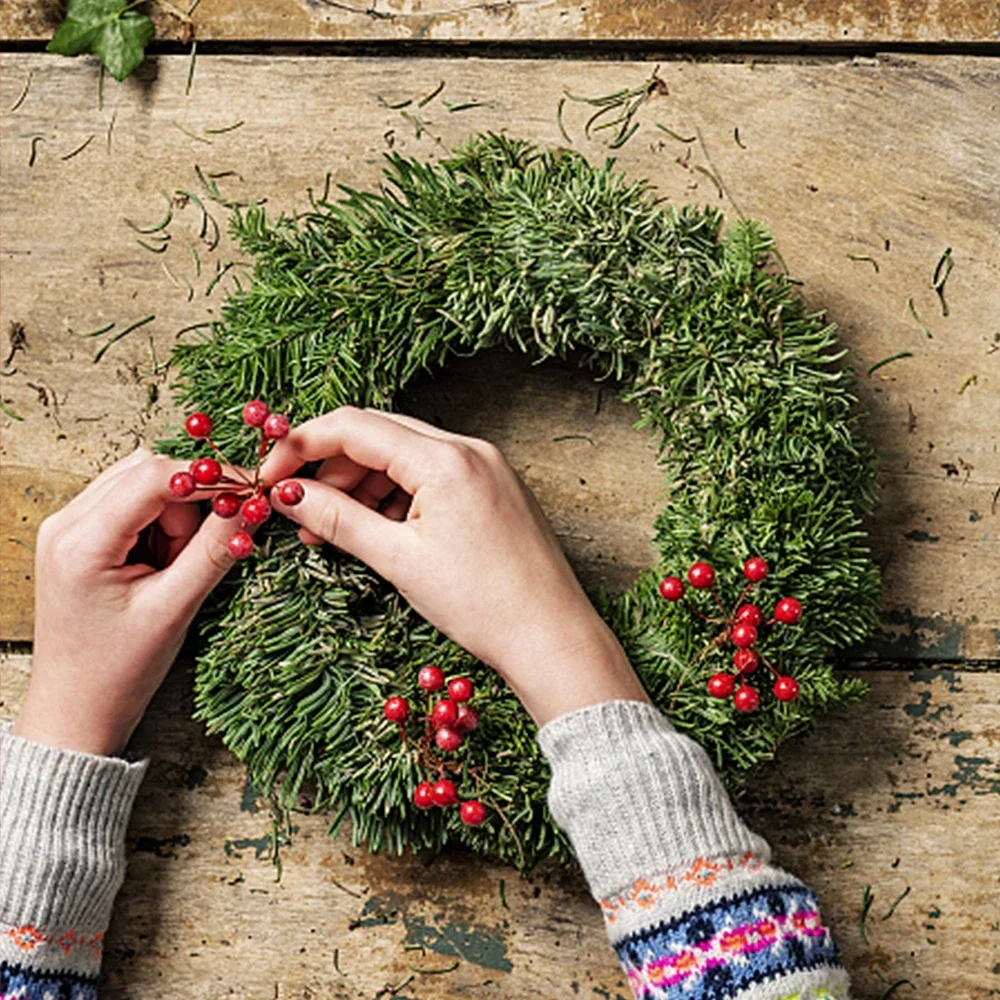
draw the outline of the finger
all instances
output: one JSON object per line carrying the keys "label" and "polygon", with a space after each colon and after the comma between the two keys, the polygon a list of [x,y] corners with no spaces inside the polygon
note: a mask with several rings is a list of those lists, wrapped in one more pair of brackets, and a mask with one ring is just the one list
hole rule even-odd
{"label": "finger", "polygon": [[372,471],[365,466],[361,465],[344,455],[338,455],[323,462],[317,472],[315,478],[345,492],[350,492]]}
{"label": "finger", "polygon": [[232,521],[210,514],[186,544],[179,551],[169,568],[159,575],[156,585],[165,596],[164,601],[175,607],[178,603],[192,614],[232,567],[235,561],[228,550],[228,542],[236,530]]}
{"label": "finger", "polygon": [[364,412],[371,412],[376,413],[403,426],[431,437],[448,440],[460,436],[412,416],[394,412],[369,409]]}
{"label": "finger", "polygon": [[104,470],[67,504],[64,510],[74,516],[81,516],[94,506],[121,475],[129,469],[152,457],[152,453],[148,449],[138,448],[127,456],[114,463]]}
{"label": "finger", "polygon": [[167,504],[157,523],[167,540],[164,566],[171,565],[197,532],[202,522],[202,518],[196,505],[181,502]]}
{"label": "finger", "polygon": [[385,517],[395,521],[405,521],[409,513],[412,498],[402,490],[398,490],[395,494],[390,497],[389,502],[380,508],[380,513]]}
{"label": "finger", "polygon": [[285,505],[273,495],[274,508],[300,525],[313,535],[359,558],[385,577],[392,569],[401,547],[406,545],[410,537],[405,526],[389,520],[341,491],[317,481],[304,481],[305,495],[294,507]]}
{"label": "finger", "polygon": [[268,482],[274,482],[292,475],[306,462],[344,455],[356,463],[372,470],[384,472],[410,493],[415,493],[434,467],[434,458],[439,442],[418,430],[401,424],[375,411],[344,407],[299,426],[277,444],[265,464],[263,474]]}
{"label": "finger", "polygon": [[384,472],[370,472],[354,488],[348,491],[353,498],[373,510],[378,510],[381,502],[398,488],[397,484],[392,481]]}
{"label": "finger", "polygon": [[[169,504],[181,502],[170,490],[169,483],[172,475],[187,468],[189,463],[158,457],[152,457],[124,470],[77,523],[73,530],[81,533],[79,549],[83,555],[90,555],[106,565],[121,566],[136,543],[139,532],[161,516]],[[198,491],[182,501],[189,503],[205,498],[207,491]]]}

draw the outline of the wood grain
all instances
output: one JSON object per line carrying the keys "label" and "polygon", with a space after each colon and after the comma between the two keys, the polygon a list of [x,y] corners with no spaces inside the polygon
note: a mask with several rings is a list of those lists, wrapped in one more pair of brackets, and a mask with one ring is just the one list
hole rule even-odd
{"label": "wood grain", "polygon": [[[501,0],[498,4],[465,0],[355,0],[202,0],[191,18],[198,39],[241,41],[309,40],[362,41],[410,40],[463,41],[571,41],[819,42],[852,44],[878,42],[996,42],[1000,28],[1000,7],[981,0],[865,0],[804,0],[798,2],[739,0],[601,0]],[[40,40],[50,38],[62,14],[59,0],[7,0],[0,10],[0,38],[8,40]],[[155,4],[151,10],[159,38],[181,38],[183,21]]]}
{"label": "wood grain", "polygon": [[[106,945],[106,1000],[187,1000],[366,997],[420,969],[456,969],[444,975],[420,975],[402,995],[430,1000],[465,996],[511,1000],[574,996],[624,999],[629,993],[605,940],[600,914],[576,874],[547,870],[523,880],[511,870],[452,851],[435,858],[370,856],[343,835],[329,840],[322,817],[294,815],[292,844],[281,849],[281,881],[270,858],[271,817],[234,760],[190,720],[189,676],[179,667],[155,701],[134,740],[135,750],[153,761],[137,803],[128,841],[129,873]],[[925,669],[864,673],[873,689],[865,704],[822,721],[817,733],[783,748],[744,806],[751,824],[771,841],[778,862],[815,888],[851,974],[857,1000],[879,1000],[890,981],[907,978],[914,986],[901,992],[918,1000],[946,997],[985,1000],[1000,988],[1000,934],[995,905],[1000,883],[991,846],[974,832],[995,830],[1000,819],[1000,675]],[[27,680],[28,657],[0,657],[0,718],[13,718]],[[863,942],[859,933],[862,887],[869,883],[875,895]],[[908,886],[910,890],[889,919],[881,919]]]}
{"label": "wood grain", "polygon": [[[920,57],[802,65],[670,64],[660,70],[671,91],[641,109],[642,129],[615,156],[632,177],[648,177],[669,200],[706,202],[767,220],[808,301],[840,323],[850,362],[860,370],[903,349],[912,354],[859,381],[883,482],[883,503],[873,523],[873,543],[885,573],[883,656],[995,659],[1000,649],[1000,603],[995,599],[998,550],[1000,291],[995,195],[1000,186],[1000,68],[989,59]],[[199,238],[200,213],[175,203],[168,251],[157,255],[140,247],[123,217],[149,226],[164,214],[162,191],[199,188],[193,168],[234,173],[219,180],[229,197],[267,196],[273,211],[301,209],[329,171],[332,184],[375,184],[386,148],[433,159],[478,129],[501,129],[543,143],[564,143],[555,114],[562,91],[595,95],[649,78],[651,64],[216,57],[200,59],[191,95],[185,97],[186,57],[156,57],[121,88],[107,83],[105,110],[95,107],[96,72],[91,64],[37,55],[7,55],[0,84],[0,107],[11,107],[31,71],[31,92],[5,125],[0,161],[3,173],[0,332],[22,323],[27,344],[8,361],[0,397],[20,421],[1,415],[3,463],[23,468],[3,489],[22,489],[35,468],[89,476],[175,421],[162,368],[180,327],[216,316],[232,272],[206,297],[217,268],[234,255],[225,238],[213,254]],[[646,542],[662,489],[647,442],[629,428],[631,415],[597,390],[587,377],[557,366],[535,368],[490,354],[458,365],[424,387],[424,413],[499,442],[538,491],[587,583],[623,587],[652,558]],[[98,339],[78,336],[113,320],[122,327],[151,313],[156,320],[113,346],[98,364],[91,361]],[[584,109],[570,103],[564,121],[576,147],[595,159],[608,154],[606,147],[583,136]],[[446,88],[419,113],[422,129],[379,102],[430,94],[443,79]],[[946,246],[956,262],[946,288],[950,315],[942,316],[930,279]],[[28,586],[9,587],[4,601],[27,602]],[[657,121],[696,141],[682,144],[654,127]],[[11,616],[24,624],[3,637],[27,638],[27,611]],[[452,114],[441,101],[482,103]],[[907,308],[909,299],[933,337],[926,337]],[[205,131],[245,122],[224,135]],[[64,159],[93,134],[85,150]]]}

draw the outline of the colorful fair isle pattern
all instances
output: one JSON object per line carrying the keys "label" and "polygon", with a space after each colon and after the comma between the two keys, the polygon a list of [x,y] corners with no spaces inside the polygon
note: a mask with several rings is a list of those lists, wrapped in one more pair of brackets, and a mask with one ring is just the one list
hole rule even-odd
{"label": "colorful fair isle pattern", "polygon": [[28,969],[18,964],[13,964],[0,961],[0,1000],[97,1000],[97,978],[80,976],[68,973],[54,973]]}
{"label": "colorful fair isle pattern", "polygon": [[839,968],[837,952],[829,931],[822,926],[814,895],[803,886],[754,890],[698,907],[676,918],[623,938],[614,946],[637,1000],[725,1000],[757,984],[774,981],[796,973]]}
{"label": "colorful fair isle pattern", "polygon": [[748,852],[740,858],[725,858],[715,861],[698,857],[683,874],[650,879],[640,878],[624,893],[600,900],[603,915],[609,924],[614,924],[619,913],[638,910],[651,910],[665,895],[700,887],[708,888],[726,880],[727,876],[735,872],[742,873],[759,871],[765,864],[752,853]]}
{"label": "colorful fair isle pattern", "polygon": [[83,934],[71,929],[58,934],[48,934],[30,923],[16,927],[2,927],[2,934],[15,949],[27,955],[46,945],[52,946],[68,957],[77,949],[86,949],[96,962],[100,962],[103,943],[103,933],[91,934]]}

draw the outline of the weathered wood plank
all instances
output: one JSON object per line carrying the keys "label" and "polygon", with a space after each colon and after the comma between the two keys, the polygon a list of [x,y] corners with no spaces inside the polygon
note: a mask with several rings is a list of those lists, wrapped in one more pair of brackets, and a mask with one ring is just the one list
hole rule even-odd
{"label": "weathered wood plank", "polygon": [[[522,881],[513,871],[453,852],[437,859],[372,857],[344,836],[329,840],[321,817],[295,816],[292,844],[282,850],[282,880],[269,860],[271,815],[245,786],[241,767],[191,720],[188,677],[176,670],[134,740],[136,751],[154,760],[134,814],[129,841],[129,873],[107,944],[108,999],[147,998],[367,997],[419,969],[457,968],[449,974],[416,977],[410,994],[428,1000],[458,996],[521,998],[572,996],[623,998],[629,994],[604,939],[600,916],[577,875],[548,871]],[[1000,675],[925,669],[866,673],[873,692],[864,704],[823,722],[815,735],[786,746],[746,803],[750,822],[774,844],[778,862],[817,888],[861,1000],[877,1000],[897,978],[914,983],[903,995],[987,1000],[1000,986],[1000,934],[995,907],[1000,881],[990,846],[971,832],[995,830],[1000,819]],[[27,657],[0,658],[0,718],[12,718],[26,683]],[[858,932],[863,885],[875,891],[866,944]],[[908,885],[911,889],[888,920],[881,919]],[[404,948],[423,943],[427,953]]]}
{"label": "weathered wood plank", "polygon": [[[630,175],[649,177],[671,201],[706,201],[768,220],[808,299],[841,324],[851,360],[860,370],[904,348],[913,354],[861,379],[860,389],[885,486],[873,538],[886,580],[884,653],[902,656],[991,658],[999,653],[1000,607],[995,599],[999,470],[997,368],[1000,363],[1000,267],[996,252],[994,198],[1000,183],[1000,129],[995,128],[1000,84],[998,65],[987,59],[899,58],[810,65],[670,64],[661,70],[671,94],[654,98],[639,112],[643,128],[616,155]],[[218,263],[232,258],[226,239],[214,254],[198,238],[200,215],[193,205],[176,209],[168,251],[156,255],[141,248],[121,217],[155,223],[165,206],[157,191],[197,186],[193,168],[238,172],[219,181],[230,196],[267,195],[275,209],[300,209],[329,169],[333,184],[371,185],[387,146],[432,158],[478,129],[502,129],[543,143],[563,143],[555,113],[561,92],[602,94],[649,77],[651,64],[213,57],[199,61],[199,85],[185,98],[186,58],[156,58],[132,81],[108,91],[104,112],[94,107],[94,67],[47,56],[6,57],[0,107],[14,103],[26,73],[34,71],[31,91],[6,128],[0,159],[5,181],[0,197],[4,234],[0,331],[22,323],[28,344],[10,360],[0,395],[21,422],[2,415],[4,463],[90,474],[173,420],[146,338],[152,332],[158,363],[167,356],[177,328],[217,315],[221,290],[205,295]],[[454,426],[494,437],[537,489],[587,582],[623,586],[651,557],[645,542],[662,489],[646,441],[629,429],[626,411],[605,405],[595,414],[596,390],[583,378],[551,365],[529,372],[518,362],[489,356],[463,364],[428,388],[421,405]],[[156,321],[115,345],[98,365],[91,362],[95,341],[74,336],[113,320],[121,327],[152,312]],[[427,127],[417,139],[413,125],[378,101],[431,93],[443,78],[446,90],[419,112]],[[942,317],[930,283],[938,257],[950,245],[956,265],[947,285],[949,316]],[[596,158],[608,150],[582,136],[584,109],[569,105],[564,122],[577,147]],[[481,106],[449,114],[442,101],[481,100]],[[684,145],[654,127],[656,121],[698,141]],[[926,338],[906,306],[910,299],[934,337]],[[728,196],[722,197],[697,166],[716,174]],[[240,121],[246,124],[222,135],[204,133]],[[191,247],[197,246],[202,270],[196,277]],[[42,136],[30,167],[31,136]],[[63,160],[92,134],[86,150]]]}
{"label": "weathered wood plank", "polygon": [[[847,43],[870,42],[994,42],[1000,31],[1000,14],[994,4],[973,0],[942,0],[936,3],[908,3],[904,0],[870,0],[862,5],[849,0],[815,0],[794,4],[732,0],[692,3],[685,0],[508,0],[493,4],[456,0],[373,0],[369,3],[345,3],[320,0],[203,0],[191,17],[198,38],[247,41],[302,40],[445,40],[468,41],[584,40],[761,41]],[[10,40],[41,40],[50,37],[62,14],[59,0],[8,0],[0,10],[0,38]],[[184,22],[156,4],[151,7],[159,38],[180,38]]]}

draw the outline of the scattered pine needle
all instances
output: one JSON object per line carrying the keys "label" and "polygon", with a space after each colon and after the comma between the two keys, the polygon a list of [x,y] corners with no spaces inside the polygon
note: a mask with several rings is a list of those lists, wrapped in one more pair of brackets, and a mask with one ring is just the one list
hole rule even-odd
{"label": "scattered pine needle", "polygon": [[431,969],[425,969],[413,966],[410,967],[413,972],[425,975],[438,975],[450,973],[455,971],[459,968],[460,962],[456,960],[452,965],[443,968]]}
{"label": "scattered pine needle", "polygon": [[505,879],[501,878],[498,885],[498,891],[500,903],[503,908],[509,909],[505,893]]}
{"label": "scattered pine needle", "polygon": [[116,324],[112,321],[93,331],[79,335],[82,337],[88,338],[98,336],[111,330]]}
{"label": "scattered pine needle", "polygon": [[158,245],[154,245],[147,242],[140,238],[137,238],[136,241],[141,247],[153,253],[160,254],[166,252],[169,238]]}
{"label": "scattered pine needle", "polygon": [[965,390],[971,386],[978,384],[978,376],[974,374],[967,377],[958,391],[959,396],[960,395],[964,394]]}
{"label": "scattered pine needle", "polygon": [[43,136],[34,136],[31,140],[31,149],[28,164],[29,167],[33,167],[36,160],[38,143],[46,141]]}
{"label": "scattered pine needle", "polygon": [[61,160],[66,161],[76,156],[89,146],[95,137],[95,134],[91,134],[85,141],[70,152],[60,157]]}
{"label": "scattered pine needle", "polygon": [[880,269],[878,262],[871,256],[866,254],[857,254],[849,253],[845,256],[850,260],[868,262],[873,266],[875,273],[879,273]]}
{"label": "scattered pine needle", "polygon": [[16,112],[23,103],[27,96],[30,88],[33,76],[33,70],[29,70],[24,84],[19,96],[12,106],[6,111],[9,114]]}
{"label": "scattered pine needle", "polygon": [[212,141],[196,134],[187,129],[176,121],[170,122],[176,128],[189,137],[199,142],[206,144],[212,144]]}
{"label": "scattered pine needle", "polygon": [[935,268],[932,280],[932,286],[938,296],[942,312],[942,316],[947,317],[949,312],[944,293],[944,286],[954,265],[951,255],[952,249],[948,246],[939,259]]}
{"label": "scattered pine needle", "polygon": [[723,188],[720,180],[714,173],[705,167],[700,165],[695,165],[693,169],[708,177],[714,184],[718,193],[719,199],[723,198],[724,194]]}
{"label": "scattered pine needle", "polygon": [[934,339],[933,335],[920,318],[916,311],[913,297],[909,297],[907,301],[908,308],[913,318],[928,339]]}
{"label": "scattered pine needle", "polygon": [[862,906],[859,921],[859,931],[862,941],[867,944],[869,943],[867,932],[866,922],[872,905],[874,900],[874,894],[870,884],[863,885],[862,900]]}
{"label": "scattered pine needle", "polygon": [[130,333],[154,320],[156,315],[150,314],[142,319],[133,323],[117,333],[108,340],[95,354],[93,358],[93,363],[98,363],[109,348]]}
{"label": "scattered pine needle", "polygon": [[657,122],[655,126],[676,140],[686,144],[697,141],[697,135],[689,137],[684,137],[671,129]]}
{"label": "scattered pine needle", "polygon": [[748,148],[741,142],[739,131],[739,126],[734,127],[734,139],[737,145],[742,149]]}
{"label": "scattered pine needle", "polygon": [[563,120],[563,112],[566,102],[566,97],[562,97],[559,101],[557,107],[557,121],[560,131],[566,142],[572,145],[573,143],[565,128]]}
{"label": "scattered pine needle", "polygon": [[881,996],[879,1000],[888,1000],[900,986],[907,985],[911,987],[911,989],[916,989],[915,985],[908,979],[899,979],[892,983]]}
{"label": "scattered pine needle", "polygon": [[117,109],[112,115],[107,131],[106,137],[107,153],[110,155],[112,151],[112,135],[117,116]]}
{"label": "scattered pine needle", "polygon": [[912,352],[908,351],[900,351],[879,361],[874,364],[867,370],[867,374],[870,376],[877,370],[890,363],[903,358],[912,357]]}
{"label": "scattered pine needle", "polygon": [[449,112],[453,113],[484,106],[484,102],[473,100],[453,104],[443,100],[442,103]]}
{"label": "scattered pine needle", "polygon": [[197,40],[191,40],[190,57],[187,76],[186,80],[185,91],[186,96],[190,94],[194,76],[196,59],[197,45]]}
{"label": "scattered pine needle", "polygon": [[421,108],[425,106],[441,93],[445,87],[445,82],[443,79],[434,90],[423,98],[418,101],[417,107]]}
{"label": "scattered pine needle", "polygon": [[885,921],[892,917],[899,903],[908,896],[911,891],[911,886],[907,885],[903,892],[893,901],[888,911],[881,917],[881,921]]}
{"label": "scattered pine needle", "polygon": [[24,418],[12,410],[0,399],[0,411],[12,419],[23,423]]}
{"label": "scattered pine needle", "polygon": [[204,130],[205,134],[211,135],[224,134],[235,130],[241,127],[245,124],[245,120],[239,120],[232,124],[221,128],[205,128]]}
{"label": "scattered pine needle", "polygon": [[339,975],[344,976],[345,974],[340,967],[339,962],[339,948],[335,948],[333,956],[333,964],[334,968]]}
{"label": "scattered pine needle", "polygon": [[[641,107],[654,95],[668,93],[667,85],[658,75],[658,66],[649,78],[636,88],[623,88],[613,93],[597,97],[584,97],[565,92],[565,98],[597,108],[585,124],[584,131],[587,138],[592,138],[591,133],[609,129],[617,129],[609,148],[617,149],[624,145],[638,129],[639,122],[633,122],[633,118]],[[615,115],[607,121],[601,121],[606,115]]]}

